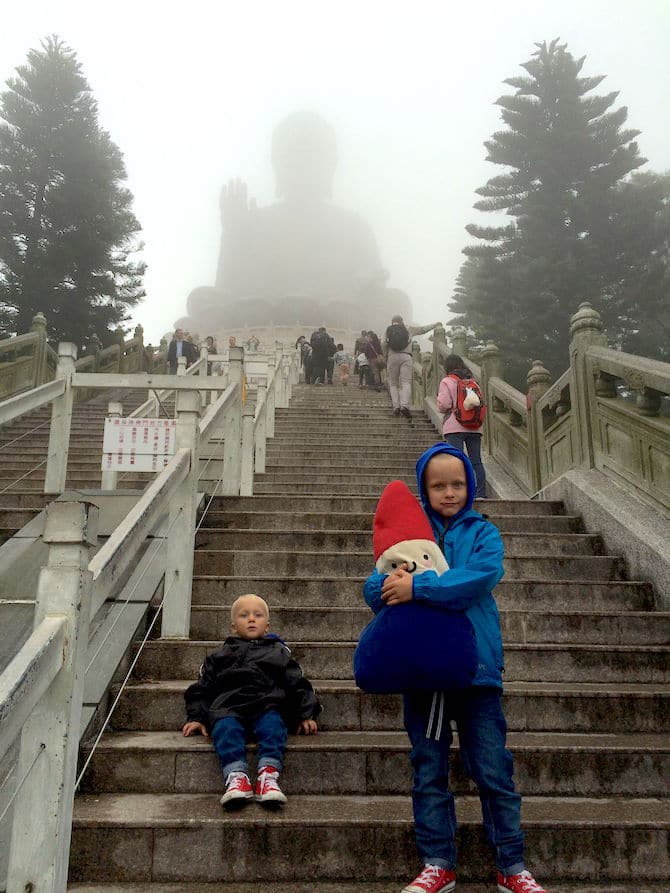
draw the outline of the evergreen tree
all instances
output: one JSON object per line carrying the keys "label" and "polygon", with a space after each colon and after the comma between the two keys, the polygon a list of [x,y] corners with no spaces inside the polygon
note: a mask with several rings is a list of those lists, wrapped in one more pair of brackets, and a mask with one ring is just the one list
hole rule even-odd
{"label": "evergreen tree", "polygon": [[8,89],[0,95],[0,324],[8,331],[27,332],[33,315],[41,310],[48,319],[50,338],[81,344],[94,332],[105,342],[115,327],[128,318],[127,310],[143,297],[142,281],[145,265],[133,259],[132,254],[142,247],[135,240],[140,227],[132,211],[132,194],[121,185],[126,176],[121,152],[98,123],[97,105],[73,51],[54,36],[42,42],[42,49],[29,51],[27,64],[17,68],[17,76],[7,82]]}
{"label": "evergreen tree", "polygon": [[532,360],[539,357],[556,375],[566,367],[568,359],[569,319],[581,301],[592,300],[607,317],[618,271],[608,266],[601,253],[613,236],[613,220],[620,212],[619,189],[622,179],[644,163],[635,141],[638,131],[624,128],[627,108],[612,109],[618,94],[591,95],[604,77],[581,77],[584,58],[576,59],[556,40],[538,45],[537,51],[523,67],[528,75],[504,81],[517,92],[496,100],[507,129],[496,132],[486,144],[488,161],[511,169],[489,180],[477,193],[483,198],[474,205],[479,211],[504,213],[513,220],[504,225],[485,227],[472,224],[465,229],[480,242],[465,249],[475,286],[457,294],[450,308],[483,339],[491,338],[503,347],[516,344],[518,369],[514,378],[522,385],[521,369],[528,370]]}

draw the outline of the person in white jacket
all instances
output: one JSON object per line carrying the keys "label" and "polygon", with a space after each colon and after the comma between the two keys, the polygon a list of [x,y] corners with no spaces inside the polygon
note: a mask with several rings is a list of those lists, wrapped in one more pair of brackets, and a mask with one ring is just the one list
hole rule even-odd
{"label": "person in white jacket", "polygon": [[406,326],[401,315],[395,315],[386,331],[383,348],[385,352],[388,383],[394,415],[411,416],[410,407],[412,387],[412,363],[411,338],[431,331],[440,323],[434,323],[427,326]]}

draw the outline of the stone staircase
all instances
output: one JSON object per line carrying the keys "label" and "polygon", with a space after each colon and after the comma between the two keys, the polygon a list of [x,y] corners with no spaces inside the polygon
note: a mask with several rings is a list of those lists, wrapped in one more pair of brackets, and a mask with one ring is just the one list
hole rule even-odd
{"label": "stone staircase", "polygon": [[[116,893],[257,893],[397,893],[418,868],[412,829],[408,751],[398,696],[365,696],[353,685],[351,667],[354,643],[370,615],[362,599],[362,581],[372,568],[371,518],[381,487],[397,476],[414,487],[414,460],[437,436],[425,418],[394,419],[386,396],[348,387],[297,387],[290,409],[278,412],[275,439],[268,444],[267,473],[256,477],[254,497],[214,499],[198,534],[190,641],[150,640],[113,716],[113,731],[101,740],[75,805],[71,860],[71,890]],[[499,500],[478,504],[502,530],[506,548],[506,575],[496,591],[506,645],[506,712],[523,806],[529,864],[552,893],[659,893],[670,890],[668,771],[670,767],[668,657],[670,614],[652,613],[653,595],[648,583],[626,580],[624,558],[605,554],[601,538],[588,532],[557,503]],[[282,783],[290,802],[280,814],[265,813],[254,803],[240,813],[226,814],[218,803],[223,783],[211,745],[201,738],[182,738],[183,694],[206,654],[228,634],[230,601],[245,592],[257,592],[271,603],[271,627],[285,638],[315,686],[325,709],[315,738],[290,737]],[[453,780],[459,793],[460,843],[459,891],[478,893],[495,890],[492,858],[483,836],[478,798],[460,766],[456,747]]]}
{"label": "stone staircase", "polygon": [[[44,508],[50,498],[43,493],[47,459],[51,410],[50,405],[34,411],[0,428],[0,544],[13,535]],[[146,391],[110,393],[109,391],[91,400],[76,404],[73,413],[68,461],[67,487],[74,489],[98,489],[101,481],[101,456],[104,422],[109,401],[115,399],[122,401],[126,415],[146,399]],[[123,489],[142,489],[154,475],[143,473],[119,473],[118,488]]]}

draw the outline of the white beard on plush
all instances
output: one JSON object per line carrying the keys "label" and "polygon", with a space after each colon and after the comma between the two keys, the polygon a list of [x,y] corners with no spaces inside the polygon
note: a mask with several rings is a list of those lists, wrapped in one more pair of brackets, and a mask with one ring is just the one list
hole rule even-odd
{"label": "white beard on plush", "polygon": [[433,570],[439,575],[447,571],[449,567],[444,555],[435,541],[421,539],[401,541],[386,549],[380,556],[375,565],[377,572],[384,574],[390,574],[404,565],[409,573],[422,573],[426,571]]}

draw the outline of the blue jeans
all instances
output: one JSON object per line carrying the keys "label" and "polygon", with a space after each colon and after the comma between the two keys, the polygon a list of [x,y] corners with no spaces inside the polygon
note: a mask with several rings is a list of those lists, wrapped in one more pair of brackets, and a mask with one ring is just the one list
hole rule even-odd
{"label": "blue jeans", "polygon": [[247,725],[237,718],[230,716],[222,718],[215,723],[212,730],[213,745],[219,758],[224,778],[231,772],[236,771],[248,772],[248,765],[246,757],[246,747],[247,739],[252,731],[258,745],[258,766],[272,766],[280,770],[287,739],[287,730],[283,719],[277,711],[267,711]]}
{"label": "blue jeans", "polygon": [[443,434],[443,440],[450,445],[466,453],[473,467],[476,479],[477,490],[476,495],[477,498],[486,498],[486,479],[484,467],[481,460],[481,443],[482,435],[478,433],[453,432],[448,434]]}
{"label": "blue jeans", "polygon": [[424,862],[454,870],[456,865],[456,817],[453,796],[448,787],[449,755],[452,739],[450,719],[455,719],[458,731],[461,759],[465,771],[477,785],[482,809],[484,827],[488,840],[495,850],[498,869],[508,876],[524,870],[524,836],[521,830],[521,796],[515,792],[513,780],[513,757],[505,747],[506,723],[501,706],[501,693],[495,688],[472,686],[464,691],[444,693],[414,692],[404,695],[404,723],[412,745],[411,756],[414,778],[412,794],[417,847]]}

